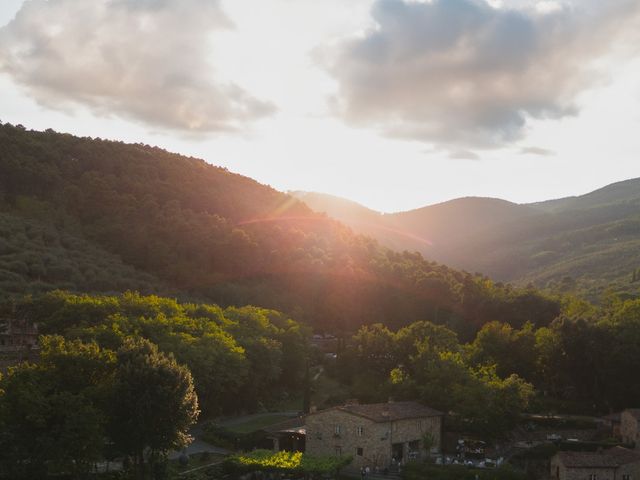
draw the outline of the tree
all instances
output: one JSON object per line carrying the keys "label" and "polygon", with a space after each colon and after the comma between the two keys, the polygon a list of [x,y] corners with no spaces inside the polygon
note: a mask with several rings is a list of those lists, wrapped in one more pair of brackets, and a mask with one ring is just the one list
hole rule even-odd
{"label": "tree", "polygon": [[470,348],[471,361],[478,365],[495,365],[497,373],[501,378],[512,374],[516,374],[528,380],[532,380],[535,372],[535,335],[532,323],[526,323],[520,330],[514,329],[510,324],[495,322],[488,322],[480,330]]}
{"label": "tree", "polygon": [[430,347],[438,351],[457,351],[461,348],[456,335],[456,333],[443,326],[424,321],[417,321],[399,330],[395,337],[396,349],[398,361],[401,363],[407,362],[409,358],[417,353],[419,347],[423,342],[428,341]]}
{"label": "tree", "polygon": [[108,383],[113,364],[109,352],[101,351],[95,344],[89,345],[78,342],[66,342],[60,337],[42,337],[40,362],[36,365],[25,363],[13,368],[0,384],[0,471],[7,472],[11,478],[42,478],[48,475],[72,475],[77,478],[90,471],[94,463],[100,459],[104,446],[104,431],[105,417],[101,409],[100,397]]}
{"label": "tree", "polygon": [[432,446],[433,448],[435,444],[435,440],[433,434],[428,431],[423,434],[421,438],[423,449],[424,449],[426,454],[426,458],[429,460],[431,456],[431,452]]}
{"label": "tree", "polygon": [[172,355],[166,355],[158,351],[157,347],[149,341],[141,339],[127,339],[117,353],[117,366],[111,400],[109,432],[117,450],[132,457],[134,472],[139,479],[146,476],[145,461],[149,462],[152,466],[172,449],[180,449],[189,442],[188,429],[196,421],[198,414],[198,403],[191,375],[187,368],[178,364]]}
{"label": "tree", "polygon": [[419,348],[419,352],[409,364],[392,372],[392,380],[404,396],[418,398],[428,405],[444,411],[452,411],[467,429],[489,438],[499,438],[515,426],[519,415],[526,407],[533,392],[533,387],[514,374],[504,380],[498,377],[493,367],[471,368],[465,363],[463,356],[459,353],[434,351],[426,341]]}

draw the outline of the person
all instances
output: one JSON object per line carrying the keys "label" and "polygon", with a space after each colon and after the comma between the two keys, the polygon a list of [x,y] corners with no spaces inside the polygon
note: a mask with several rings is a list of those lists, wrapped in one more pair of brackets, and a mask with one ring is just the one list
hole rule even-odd
{"label": "person", "polygon": [[365,471],[365,477],[368,477],[370,473],[370,467],[368,466],[366,466]]}
{"label": "person", "polygon": [[365,468],[363,467],[361,467],[361,479],[364,480],[365,478]]}

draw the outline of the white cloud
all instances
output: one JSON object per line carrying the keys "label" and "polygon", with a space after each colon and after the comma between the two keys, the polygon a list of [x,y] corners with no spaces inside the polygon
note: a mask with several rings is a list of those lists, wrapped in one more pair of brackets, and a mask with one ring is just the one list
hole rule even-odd
{"label": "white cloud", "polygon": [[634,0],[619,0],[615,2],[584,0],[573,5],[556,2],[500,2],[500,7],[483,0],[433,0],[426,2],[403,0],[377,0],[370,12],[377,25],[362,35],[355,35],[334,46],[321,48],[324,65],[338,82],[338,91],[334,101],[338,114],[354,125],[372,126],[389,135],[436,143],[451,150],[500,147],[524,137],[529,119],[554,119],[575,115],[579,110],[578,95],[601,80],[606,73],[596,67],[596,61],[601,60],[617,42],[624,43],[639,28],[640,3]]}
{"label": "white cloud", "polygon": [[547,156],[554,156],[555,152],[551,150],[539,147],[532,146],[528,147],[522,147],[520,150],[520,154],[524,155]]}
{"label": "white cloud", "polygon": [[52,108],[67,109],[77,104],[87,106],[100,115],[116,115],[136,120],[160,128],[194,133],[235,130],[252,120],[272,113],[274,108],[271,104],[257,99],[213,69],[210,58],[212,32],[233,27],[216,0],[32,0],[25,3],[12,21],[0,30],[0,70],[6,73],[40,103]]}

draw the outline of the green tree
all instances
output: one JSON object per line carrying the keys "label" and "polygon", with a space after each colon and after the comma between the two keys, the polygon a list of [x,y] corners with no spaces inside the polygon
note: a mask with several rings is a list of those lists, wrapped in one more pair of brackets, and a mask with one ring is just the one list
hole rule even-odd
{"label": "green tree", "polygon": [[503,380],[496,373],[494,367],[471,368],[466,364],[461,353],[434,351],[426,341],[420,348],[419,352],[408,365],[395,369],[392,373],[392,380],[403,396],[420,398],[424,403],[440,410],[453,412],[458,421],[466,428],[486,437],[496,438],[502,436],[515,426],[521,412],[526,408],[533,393],[533,387],[514,374]]}
{"label": "green tree", "polygon": [[144,478],[150,469],[144,467],[146,462],[152,466],[164,458],[169,450],[181,448],[189,442],[188,429],[196,420],[199,412],[197,398],[189,369],[176,363],[172,355],[168,356],[158,351],[157,347],[149,341],[141,339],[127,339],[117,353],[117,366],[111,400],[109,433],[117,449],[133,459],[134,471],[137,478]]}
{"label": "green tree", "polygon": [[498,322],[489,322],[483,326],[470,346],[469,351],[472,363],[479,365],[495,365],[497,374],[503,378],[514,373],[528,380],[533,380],[536,367],[535,344],[536,346],[535,332],[531,323],[527,323],[520,329],[514,329],[511,325]]}
{"label": "green tree", "polygon": [[37,365],[24,363],[12,369],[0,382],[0,467],[0,471],[8,472],[11,478],[43,478],[48,475],[70,474],[77,478],[90,471],[94,462],[100,459],[103,451],[105,435],[104,427],[106,418],[102,409],[102,397],[108,384],[113,367],[113,356],[94,345],[86,345],[79,342],[66,342],[60,337],[43,337],[41,357]]}

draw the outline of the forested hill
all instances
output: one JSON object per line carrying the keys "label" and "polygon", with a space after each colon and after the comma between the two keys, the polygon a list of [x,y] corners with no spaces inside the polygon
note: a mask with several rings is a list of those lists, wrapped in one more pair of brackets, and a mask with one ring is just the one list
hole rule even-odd
{"label": "forested hill", "polygon": [[113,292],[128,288],[216,302],[223,305],[252,304],[281,310],[318,329],[352,331],[360,324],[382,322],[394,328],[420,319],[448,324],[463,335],[470,335],[485,321],[500,320],[519,326],[530,320],[539,325],[549,323],[559,312],[559,304],[532,291],[494,285],[491,281],[424,260],[419,254],[393,252],[323,214],[317,214],[293,197],[197,159],[177,155],[150,146],[76,137],[51,131],[38,132],[7,124],[0,126],[0,208],[2,235],[0,246],[0,289],[5,296],[62,287],[74,291]]}
{"label": "forested hill", "polygon": [[529,284],[583,295],[595,301],[609,288],[635,296],[640,294],[640,213],[640,178],[610,185],[585,195],[531,204],[517,204],[493,198],[463,198],[406,212],[381,215],[351,202],[319,194],[296,193],[312,208],[345,222],[356,230],[373,236],[385,245],[398,249],[417,250],[429,259],[471,271],[480,271],[498,280],[524,285]]}

